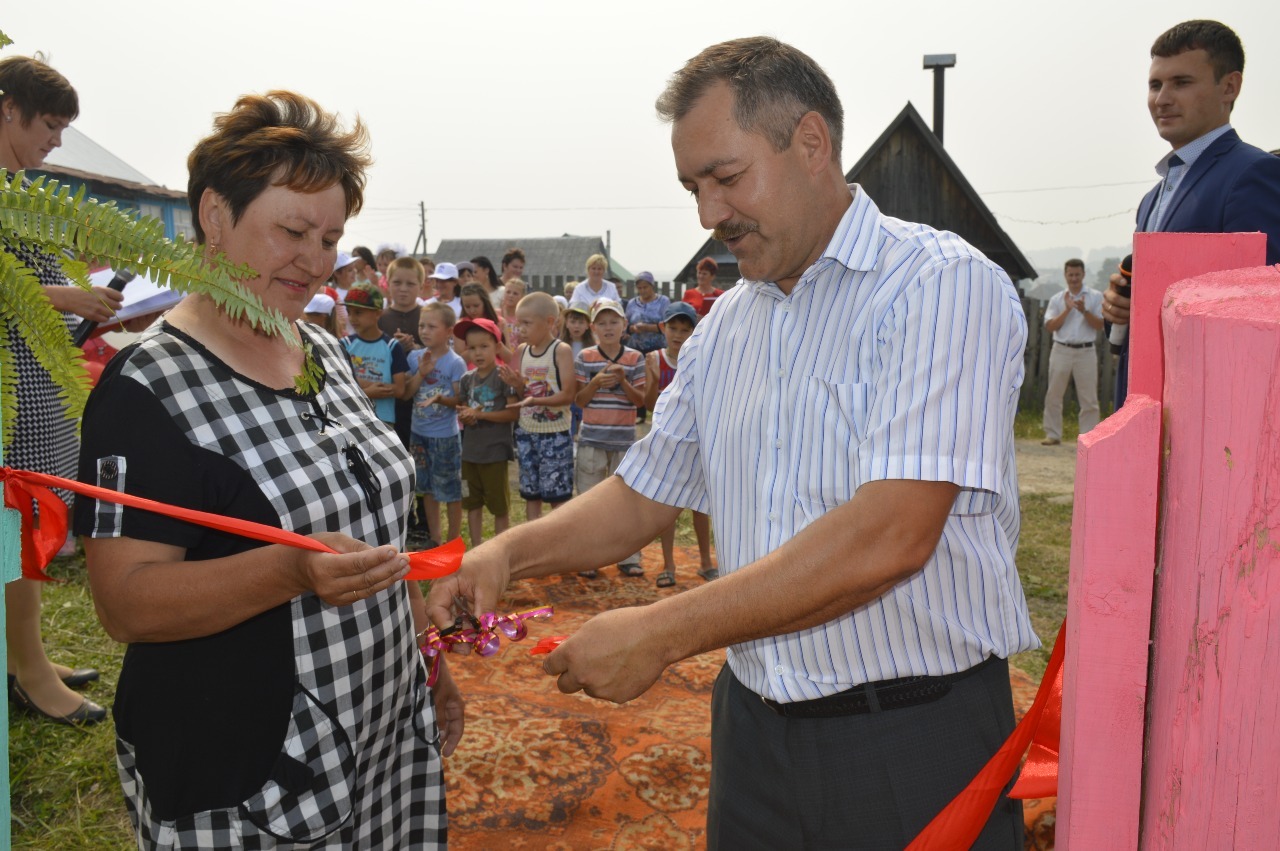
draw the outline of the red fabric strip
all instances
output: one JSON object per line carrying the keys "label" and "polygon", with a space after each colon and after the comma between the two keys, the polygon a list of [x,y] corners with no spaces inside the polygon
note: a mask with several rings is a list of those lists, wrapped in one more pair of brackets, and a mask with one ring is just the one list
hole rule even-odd
{"label": "red fabric strip", "polygon": [[[924,829],[908,847],[908,851],[946,851],[971,847],[983,829],[1003,789],[1016,770],[1055,691],[1054,683],[1060,680],[1060,673],[1065,647],[1065,619],[1057,637],[1048,666],[1032,706],[1003,745],[965,789],[954,798]],[[1060,716],[1060,688],[1058,688],[1057,712]]]}
{"label": "red fabric strip", "polygon": [[[26,576],[28,530],[30,526],[30,505],[33,500],[41,505],[41,530],[38,537],[33,536],[33,542],[50,534],[43,530],[47,521],[53,530],[52,519],[46,520],[46,503],[50,513],[60,509],[62,539],[66,533],[66,507],[48,488],[61,488],[92,498],[150,511],[210,528],[269,543],[277,543],[317,552],[336,553],[333,549],[315,539],[286,530],[258,523],[171,505],[121,492],[55,476],[3,467],[0,471],[0,481],[6,481],[6,504],[9,504],[9,492],[17,490],[24,498],[19,501],[29,507],[24,515],[23,562]],[[407,553],[410,560],[409,580],[429,580],[449,575],[460,567],[465,545],[460,537],[432,550]],[[60,539],[53,553],[62,545]],[[50,497],[57,508],[47,502]],[[40,570],[41,578],[49,578]],[[41,568],[49,562],[46,558]]]}

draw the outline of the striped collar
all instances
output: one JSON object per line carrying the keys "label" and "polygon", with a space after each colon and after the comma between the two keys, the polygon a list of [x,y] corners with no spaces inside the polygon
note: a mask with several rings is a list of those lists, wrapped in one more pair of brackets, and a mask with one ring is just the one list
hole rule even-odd
{"label": "striped collar", "polygon": [[[881,218],[878,208],[858,184],[848,184],[853,201],[842,216],[827,246],[816,262],[803,273],[796,285],[822,277],[820,273],[830,265],[826,261],[835,261],[850,271],[868,272],[875,269],[881,244],[880,224]],[[765,290],[782,295],[775,283],[770,281],[743,280],[757,291]]]}

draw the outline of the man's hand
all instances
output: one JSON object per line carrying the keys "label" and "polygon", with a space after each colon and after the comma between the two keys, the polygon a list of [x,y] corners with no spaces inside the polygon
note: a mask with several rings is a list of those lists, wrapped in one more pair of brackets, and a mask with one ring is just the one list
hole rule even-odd
{"label": "man's hand", "polygon": [[339,552],[334,554],[303,550],[294,550],[297,554],[296,571],[301,589],[312,591],[326,603],[333,606],[346,606],[375,595],[401,580],[409,571],[409,559],[390,546],[374,548],[365,543],[338,533],[321,533],[310,536]]}
{"label": "man's hand", "polygon": [[397,341],[406,352],[416,348],[416,342],[413,336],[397,330],[393,335],[393,339]]}
{"label": "man's hand", "polygon": [[544,672],[558,677],[557,686],[562,693],[570,694],[581,690],[591,697],[624,703],[644,693],[657,680],[668,664],[660,650],[652,641],[653,632],[646,628],[647,607],[632,607],[607,611],[593,618],[549,655],[544,662]]}
{"label": "man's hand", "polygon": [[443,629],[453,624],[457,613],[454,609],[454,597],[460,597],[467,601],[473,614],[478,615],[488,612],[496,612],[497,605],[510,580],[510,563],[496,539],[466,553],[459,571],[432,582],[427,598],[427,614],[433,624]]}
{"label": "man's hand", "polygon": [[1124,276],[1116,272],[1110,276],[1109,282],[1110,286],[1103,294],[1103,317],[1109,322],[1116,325],[1125,325],[1130,323],[1131,298],[1122,296],[1116,288],[1129,285]]}

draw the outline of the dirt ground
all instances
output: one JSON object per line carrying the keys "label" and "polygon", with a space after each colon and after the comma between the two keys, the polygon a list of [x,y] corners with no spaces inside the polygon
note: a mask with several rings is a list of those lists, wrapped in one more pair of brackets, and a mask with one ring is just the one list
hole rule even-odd
{"label": "dirt ground", "polygon": [[1065,504],[1071,502],[1073,493],[1077,444],[1073,441],[1056,446],[1042,446],[1038,440],[1015,440],[1015,446],[1020,494],[1039,493],[1059,496]]}

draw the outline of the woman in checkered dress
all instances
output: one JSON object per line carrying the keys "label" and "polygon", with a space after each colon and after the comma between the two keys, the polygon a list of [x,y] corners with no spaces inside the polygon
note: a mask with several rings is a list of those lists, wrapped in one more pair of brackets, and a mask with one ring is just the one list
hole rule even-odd
{"label": "woman in checkered dress", "polygon": [[[269,306],[293,321],[294,342],[261,334],[201,296],[188,297],[106,369],[87,407],[80,470],[82,480],[171,503],[275,525],[320,539],[343,554],[321,554],[256,542],[101,502],[78,502],[76,528],[84,535],[94,599],[107,632],[129,644],[114,706],[119,774],[141,848],[443,848],[447,840],[441,762],[462,735],[462,701],[446,670],[431,690],[413,635],[428,624],[417,583],[402,582],[408,562],[400,553],[414,467],[392,428],[378,421],[333,336],[296,320],[330,272],[345,222],[361,206],[367,141],[362,126],[346,133],[312,101],[290,92],[243,97],[189,157],[189,194],[199,241],[258,272],[247,284]],[[323,374],[315,393],[294,390],[306,348]]]}

